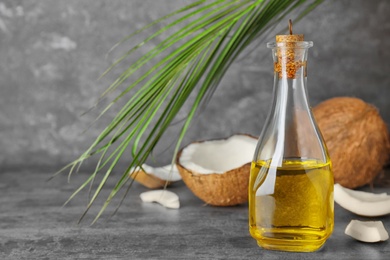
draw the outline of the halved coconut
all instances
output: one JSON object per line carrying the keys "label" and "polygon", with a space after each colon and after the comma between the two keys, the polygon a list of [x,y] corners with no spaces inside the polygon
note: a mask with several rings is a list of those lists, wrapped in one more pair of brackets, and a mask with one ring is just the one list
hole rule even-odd
{"label": "halved coconut", "polygon": [[153,167],[143,163],[142,168],[132,168],[129,172],[129,176],[146,187],[152,189],[160,188],[164,186],[173,182],[181,180],[181,177],[176,166],[177,165],[168,165],[161,167]]}
{"label": "halved coconut", "polygon": [[183,180],[190,190],[199,198],[208,204],[216,206],[231,206],[244,203],[248,200],[248,187],[251,163],[258,139],[249,135],[238,134],[225,139],[194,142],[183,148],[177,155],[177,166]]}

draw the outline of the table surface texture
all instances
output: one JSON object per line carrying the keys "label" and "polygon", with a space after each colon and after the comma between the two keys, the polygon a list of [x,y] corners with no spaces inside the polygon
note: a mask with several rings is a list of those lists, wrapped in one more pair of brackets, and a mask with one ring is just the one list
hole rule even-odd
{"label": "table surface texture", "polygon": [[[293,253],[265,250],[258,247],[255,240],[251,238],[248,232],[248,214],[247,205],[228,207],[215,207],[206,205],[194,195],[181,181],[168,188],[179,195],[181,206],[179,210],[167,209],[155,203],[143,203],[138,195],[148,189],[135,182],[115,216],[110,217],[123,195],[114,199],[100,219],[94,225],[90,225],[115,183],[114,178],[107,183],[97,200],[81,223],[76,223],[87,206],[88,191],[83,191],[79,194],[64,207],[62,205],[72,193],[89,175],[81,173],[73,175],[69,184],[66,175],[59,175],[50,181],[46,181],[52,173],[48,171],[26,170],[18,171],[3,171],[0,175],[0,259],[317,259],[390,259],[390,245],[388,241],[376,243],[365,243],[359,242],[345,235],[344,231],[347,225],[352,219],[365,220],[382,220],[387,230],[390,230],[390,215],[374,218],[367,218],[355,215],[335,204],[335,230],[323,248],[313,253]],[[389,192],[389,187],[374,185],[374,188],[364,187],[364,190],[376,192]],[[383,174],[390,175],[388,168]]]}

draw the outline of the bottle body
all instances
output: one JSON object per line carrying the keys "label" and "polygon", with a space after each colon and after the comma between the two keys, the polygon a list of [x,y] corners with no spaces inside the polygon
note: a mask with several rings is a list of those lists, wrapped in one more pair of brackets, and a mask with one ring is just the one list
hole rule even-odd
{"label": "bottle body", "polygon": [[[330,163],[325,163],[314,160],[298,158],[285,159],[281,167],[274,167],[270,166],[270,162],[262,161],[252,163],[251,173],[249,202],[251,205],[249,212],[250,216],[250,232],[254,238],[258,241],[259,246],[269,249],[288,251],[310,252],[319,249],[330,235],[333,229],[333,177],[330,167]],[[273,193],[269,194],[261,188],[266,178],[271,178],[275,176]]]}
{"label": "bottle body", "polygon": [[275,64],[274,99],[271,110],[259,140],[252,164],[250,176],[249,193],[249,227],[252,237],[257,240],[259,246],[268,249],[301,252],[307,252],[314,251],[320,248],[331,234],[333,230],[334,209],[333,204],[333,177],[330,160],[323,140],[310,109],[308,102],[306,86],[306,67],[307,49],[311,46],[310,42],[300,42],[292,45],[281,44],[272,46]]}

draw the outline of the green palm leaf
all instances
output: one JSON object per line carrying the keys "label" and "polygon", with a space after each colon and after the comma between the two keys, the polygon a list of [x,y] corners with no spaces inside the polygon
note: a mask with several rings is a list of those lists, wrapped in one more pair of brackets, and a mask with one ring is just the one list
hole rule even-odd
{"label": "green palm leaf", "polygon": [[[192,120],[201,107],[208,102],[228,68],[239,55],[252,43],[280,21],[286,20],[286,16],[301,6],[296,21],[317,6],[323,0],[209,0],[197,1],[150,24],[119,42],[121,44],[146,29],[162,21],[167,21],[174,16],[176,19],[157,31],[129,50],[112,65],[103,75],[107,73],[114,67],[125,62],[127,58],[148,42],[177,26],[182,26],[127,68],[107,89],[102,96],[106,95],[123,86],[121,91],[101,113],[100,117],[121,99],[129,99],[87,150],[77,159],[61,170],[70,168],[69,177],[75,169],[79,168],[83,161],[93,156],[100,156],[95,170],[90,176],[70,197],[68,201],[87,186],[92,184],[96,176],[103,175],[97,187],[91,194],[87,208],[80,220],[83,218],[93,204],[126,150],[131,147],[133,159],[118,180],[93,222],[99,218],[115,195],[127,184],[126,194],[134,181],[127,176],[132,167],[140,166],[146,161],[161,138],[187,100],[191,93],[195,93],[196,97],[182,126],[177,141],[174,154],[178,151],[182,140]],[[136,72],[151,62],[155,63],[151,68],[129,85],[123,84]],[[136,89],[133,95],[129,96],[132,89]]]}

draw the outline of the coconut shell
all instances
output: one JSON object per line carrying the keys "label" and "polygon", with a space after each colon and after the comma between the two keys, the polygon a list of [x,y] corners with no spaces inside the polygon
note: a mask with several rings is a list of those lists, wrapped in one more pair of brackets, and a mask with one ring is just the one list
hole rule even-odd
{"label": "coconut shell", "polygon": [[347,97],[336,97],[323,102],[314,108],[313,112],[328,149],[332,163],[335,182],[347,188],[356,188],[371,183],[389,159],[390,145],[388,128],[375,107],[357,98]]}
{"label": "coconut shell", "polygon": [[[186,185],[195,195],[206,203],[215,206],[232,206],[248,202],[248,189],[250,173],[251,161],[237,168],[228,171],[222,174],[204,174],[191,171],[180,164],[180,156],[184,148],[179,151],[176,161],[177,167],[183,180]],[[245,135],[256,139],[258,138],[249,135]]]}
{"label": "coconut shell", "polygon": [[164,187],[167,183],[167,181],[161,179],[151,174],[149,174],[141,170],[129,174],[130,177],[144,186],[151,189],[155,189]]}
{"label": "coconut shell", "polygon": [[186,185],[195,195],[206,203],[215,206],[233,206],[247,202],[248,198],[248,190],[250,167],[250,163],[246,164],[239,168],[234,169],[222,174],[202,174],[190,171],[178,163],[177,159],[177,166],[182,178]]}
{"label": "coconut shell", "polygon": [[231,170],[223,174],[202,174],[190,171],[178,163],[177,162],[177,167],[184,182],[187,186],[195,195],[206,203],[215,206],[232,206],[244,203],[248,201],[248,188],[250,167],[250,163],[246,164],[239,168]]}

